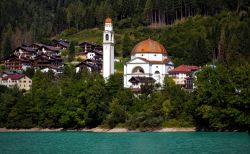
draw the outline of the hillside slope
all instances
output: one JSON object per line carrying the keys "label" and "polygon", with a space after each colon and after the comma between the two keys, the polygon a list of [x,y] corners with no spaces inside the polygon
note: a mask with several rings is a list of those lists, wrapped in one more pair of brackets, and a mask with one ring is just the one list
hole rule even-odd
{"label": "hillside slope", "polygon": [[[169,55],[177,65],[184,63],[186,64],[203,65],[210,62],[214,59],[223,61],[236,56],[244,57],[249,57],[249,51],[250,45],[246,42],[250,42],[250,18],[247,16],[238,16],[231,12],[223,12],[216,16],[198,16],[186,18],[181,20],[177,20],[174,24],[156,29],[141,26],[135,27],[130,27],[119,29],[114,23],[115,37],[115,51],[117,56],[128,57],[132,49],[137,43],[150,37],[164,45],[167,50]],[[56,37],[59,38],[67,39],[71,41],[75,41],[79,43],[83,41],[95,42],[102,45],[102,27],[99,28],[86,29],[77,33],[71,34],[67,34],[65,31]]]}

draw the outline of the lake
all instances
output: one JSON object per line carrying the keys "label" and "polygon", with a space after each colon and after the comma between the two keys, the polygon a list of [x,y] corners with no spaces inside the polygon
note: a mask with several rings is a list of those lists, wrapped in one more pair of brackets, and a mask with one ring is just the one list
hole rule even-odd
{"label": "lake", "polygon": [[202,153],[235,154],[250,154],[250,136],[246,133],[240,132],[193,132],[183,133],[179,132],[173,133],[120,133],[102,133],[80,132],[13,132],[9,133],[0,133],[0,154],[58,154],[81,153],[120,154],[120,153],[143,154],[173,153],[198,154]]}

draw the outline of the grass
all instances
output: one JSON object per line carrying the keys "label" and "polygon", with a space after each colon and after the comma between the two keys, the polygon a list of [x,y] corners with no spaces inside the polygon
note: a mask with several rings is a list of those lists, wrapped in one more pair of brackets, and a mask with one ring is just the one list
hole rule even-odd
{"label": "grass", "polygon": [[114,66],[117,73],[123,73],[124,62],[115,62],[115,66]]}
{"label": "grass", "polygon": [[72,41],[74,41],[80,43],[84,41],[90,42],[94,42],[98,44],[102,44],[102,37],[103,31],[97,28],[92,28],[94,29],[86,29],[74,34],[65,36],[61,34],[58,37]]}

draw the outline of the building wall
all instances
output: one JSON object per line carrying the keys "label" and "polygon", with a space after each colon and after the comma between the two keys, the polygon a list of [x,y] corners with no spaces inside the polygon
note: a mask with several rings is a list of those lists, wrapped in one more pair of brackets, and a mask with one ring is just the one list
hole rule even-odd
{"label": "building wall", "polygon": [[17,81],[13,81],[10,79],[6,80],[2,80],[2,83],[1,84],[9,88],[10,88],[14,87],[17,83]]}
{"label": "building wall", "polygon": [[32,85],[32,80],[29,78],[25,76],[26,77],[21,78],[17,80],[13,80],[9,78],[8,80],[3,80],[0,82],[2,86],[3,85],[9,88],[14,88],[12,87],[17,86],[19,89],[30,90],[30,89]]}
{"label": "building wall", "polygon": [[88,52],[86,58],[89,59],[94,59],[95,55],[95,53],[93,52]]}
{"label": "building wall", "polygon": [[[103,34],[103,77],[107,79],[110,75],[114,74],[114,35],[112,25],[113,24],[105,23],[105,30]],[[108,37],[108,38],[106,37],[107,35]]]}
{"label": "building wall", "polygon": [[172,77],[177,85],[185,85],[186,77],[188,77],[186,73],[171,73],[170,77]]}
{"label": "building wall", "polygon": [[131,59],[133,59],[137,57],[143,58],[151,61],[162,61],[164,59],[168,58],[167,55],[163,54],[155,53],[136,53],[131,55]]}
{"label": "building wall", "polygon": [[32,80],[29,78],[25,76],[25,77],[22,78],[18,80],[18,84],[17,84],[19,89],[30,90],[30,89],[32,85]]}

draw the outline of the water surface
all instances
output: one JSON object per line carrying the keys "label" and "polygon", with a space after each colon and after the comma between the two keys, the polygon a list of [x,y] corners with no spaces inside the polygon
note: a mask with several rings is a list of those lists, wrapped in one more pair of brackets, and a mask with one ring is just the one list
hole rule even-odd
{"label": "water surface", "polygon": [[198,154],[202,153],[235,154],[250,154],[250,137],[247,133],[225,132],[211,132],[173,133],[100,133],[78,132],[14,132],[10,133],[0,133],[0,154],[58,154],[81,153],[119,154],[122,153],[142,154],[173,153]]}

